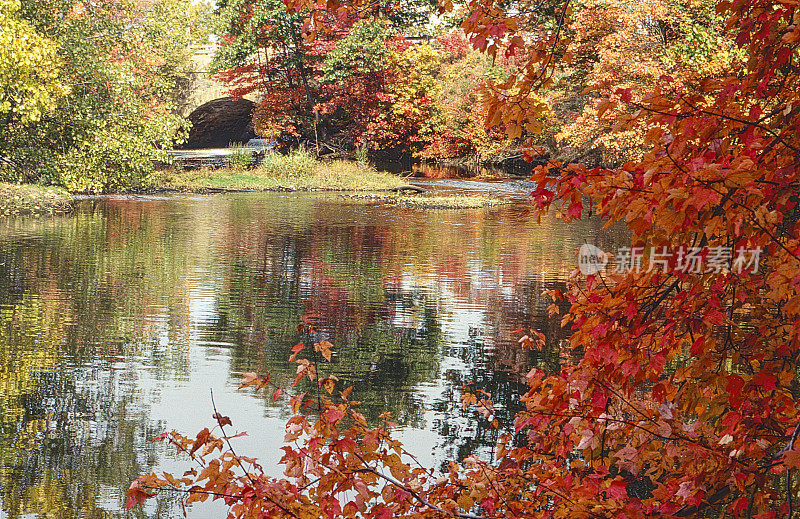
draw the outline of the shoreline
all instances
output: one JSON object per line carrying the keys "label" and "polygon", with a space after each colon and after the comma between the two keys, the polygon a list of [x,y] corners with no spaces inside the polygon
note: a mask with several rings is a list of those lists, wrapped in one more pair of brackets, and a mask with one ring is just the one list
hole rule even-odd
{"label": "shoreline", "polygon": [[60,187],[25,184],[0,184],[0,216],[55,215],[71,214],[75,202],[80,200],[146,197],[164,195],[196,195],[207,196],[219,194],[250,193],[288,193],[329,195],[329,199],[348,203],[383,204],[416,209],[472,209],[487,208],[516,203],[514,199],[496,195],[465,192],[458,190],[430,190],[417,185],[404,183],[399,187],[369,188],[365,187],[351,188],[316,186],[294,187],[281,186],[239,187],[209,187],[205,186],[177,187],[158,185],[143,188],[95,193],[82,192],[70,193]]}
{"label": "shoreline", "polygon": [[429,190],[403,182],[399,187],[363,187],[351,188],[316,186],[295,187],[268,185],[257,187],[220,187],[198,186],[174,187],[159,185],[136,189],[113,191],[102,193],[70,193],[60,187],[25,184],[0,184],[0,217],[11,216],[48,216],[67,215],[73,212],[75,202],[81,200],[169,195],[200,195],[205,196],[230,193],[310,193],[327,194],[329,199],[345,203],[382,204],[421,210],[444,209],[481,209],[513,204],[514,200],[506,197],[483,194]]}
{"label": "shoreline", "polygon": [[274,193],[317,194],[322,195],[328,200],[344,203],[372,205],[384,205],[427,210],[468,209],[483,209],[514,204],[517,200],[498,196],[474,194],[466,194],[459,192],[443,192],[437,190],[407,193],[405,189],[385,190],[370,190],[314,189],[202,189],[182,190],[167,188],[156,188],[98,194],[77,194],[72,196],[76,200],[107,199],[120,199],[142,197],[153,197],[175,195],[193,195],[208,196],[220,194],[249,193]]}
{"label": "shoreline", "polygon": [[377,170],[369,164],[342,160],[320,161],[304,150],[288,155],[267,152],[257,165],[248,161],[253,157],[244,156],[245,163],[216,168],[184,169],[178,166],[157,171],[152,175],[144,189],[174,190],[178,192],[222,192],[235,190],[242,191],[379,191],[395,189],[407,186],[404,178],[398,175]]}
{"label": "shoreline", "polygon": [[304,150],[288,155],[268,153],[259,164],[241,164],[224,167],[187,169],[172,167],[157,170],[139,187],[111,190],[102,193],[80,192],[71,193],[59,187],[24,184],[0,184],[0,216],[69,214],[76,200],[92,198],[181,194],[210,195],[228,193],[329,193],[341,199],[361,203],[377,203],[422,209],[460,209],[488,207],[510,203],[500,196],[435,192],[409,183],[409,177],[378,170],[370,164],[346,160],[319,160]]}
{"label": "shoreline", "polygon": [[12,184],[0,182],[0,217],[7,216],[47,216],[68,214],[72,212],[75,198],[63,188],[51,186],[44,186],[28,184]]}

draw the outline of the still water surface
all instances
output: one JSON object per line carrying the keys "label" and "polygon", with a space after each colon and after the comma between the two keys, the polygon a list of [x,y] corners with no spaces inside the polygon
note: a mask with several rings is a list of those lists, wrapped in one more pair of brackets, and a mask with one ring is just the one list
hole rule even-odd
{"label": "still water surface", "polygon": [[[363,402],[362,411],[371,419],[388,409],[400,426],[400,439],[430,467],[476,450],[488,456],[497,434],[458,403],[463,384],[493,393],[499,419],[507,419],[517,402],[519,376],[534,366],[553,368],[559,363],[562,332],[547,315],[543,290],[561,287],[576,263],[576,249],[584,240],[608,248],[615,239],[596,222],[564,223],[545,218],[538,224],[524,203],[483,210],[420,210],[350,203],[326,195],[269,193],[204,196],[126,197],[83,200],[73,216],[48,219],[22,218],[0,220],[0,517],[123,517],[122,495],[136,475],[154,470],[183,471],[186,461],[149,439],[168,429],[194,434],[211,423],[211,389],[221,413],[230,416],[236,429],[250,432],[237,445],[239,452],[256,455],[277,474],[286,410],[265,395],[236,389],[242,371],[270,372],[279,382],[291,381],[295,370],[287,360],[300,321],[312,323],[337,347],[330,369],[344,384],[355,384],[353,397]],[[549,337],[545,352],[525,353],[517,349],[515,328],[535,326]],[[148,517],[176,517],[182,514],[175,498],[165,498],[144,508]],[[224,509],[203,504],[188,511],[192,519],[224,517]]]}

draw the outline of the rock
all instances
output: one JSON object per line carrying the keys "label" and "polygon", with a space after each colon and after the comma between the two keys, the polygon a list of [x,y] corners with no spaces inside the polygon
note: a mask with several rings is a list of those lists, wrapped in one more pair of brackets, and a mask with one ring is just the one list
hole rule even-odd
{"label": "rock", "polygon": [[407,185],[408,186],[403,186],[389,189],[393,192],[402,192],[409,191],[415,193],[423,193],[428,192],[428,190],[419,186]]}
{"label": "rock", "polygon": [[192,125],[187,142],[181,147],[185,149],[216,148],[226,147],[234,143],[242,144],[255,137],[252,121],[253,102],[245,99],[235,100],[229,97],[225,97],[208,102],[200,106],[189,115],[189,119]]}

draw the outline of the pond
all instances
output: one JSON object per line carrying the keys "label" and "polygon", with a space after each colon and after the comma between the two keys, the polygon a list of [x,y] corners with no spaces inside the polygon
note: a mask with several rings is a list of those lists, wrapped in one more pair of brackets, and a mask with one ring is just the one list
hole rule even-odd
{"label": "pond", "polygon": [[[329,195],[276,193],[92,198],[80,201],[73,216],[47,219],[21,218],[0,220],[0,488],[2,517],[124,517],[123,492],[137,475],[154,470],[183,471],[187,461],[151,438],[171,428],[192,435],[212,424],[211,389],[220,412],[231,417],[234,429],[250,433],[237,441],[238,452],[257,456],[277,475],[286,407],[266,394],[236,388],[243,372],[270,373],[279,383],[291,383],[295,370],[286,357],[300,338],[295,328],[302,322],[315,324],[320,338],[335,344],[333,362],[324,368],[354,387],[353,394],[370,420],[390,410],[407,448],[432,468],[473,451],[489,455],[497,433],[470,411],[462,411],[458,395],[465,384],[493,394],[499,419],[506,422],[518,401],[519,378],[533,366],[555,368],[566,353],[558,320],[547,317],[546,289],[559,288],[576,265],[576,249],[585,242],[609,247],[616,237],[596,220],[567,224],[546,217],[538,224],[518,191],[519,203],[481,210],[421,210],[348,202]],[[541,352],[523,352],[517,346],[519,327],[533,327],[546,333],[548,346]],[[166,498],[145,507],[145,516],[176,517],[182,513],[176,498]],[[224,517],[224,509],[203,504],[189,509],[190,518]]]}

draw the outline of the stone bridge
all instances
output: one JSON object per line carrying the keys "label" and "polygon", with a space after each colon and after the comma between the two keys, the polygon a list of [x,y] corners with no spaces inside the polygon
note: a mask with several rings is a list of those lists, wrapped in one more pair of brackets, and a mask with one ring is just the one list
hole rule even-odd
{"label": "stone bridge", "polygon": [[211,44],[194,49],[195,50],[187,80],[180,85],[176,97],[179,113],[186,118],[196,109],[207,102],[227,96],[226,87],[221,83],[214,80],[210,75],[210,65],[217,48],[217,44]]}
{"label": "stone bridge", "polygon": [[186,80],[181,84],[175,97],[178,112],[192,122],[189,139],[182,147],[190,149],[205,148],[222,148],[234,143],[244,142],[255,136],[252,130],[251,118],[255,97],[234,101],[228,95],[226,86],[212,78],[210,72],[210,65],[217,48],[217,44],[210,44],[196,49],[192,62],[193,66]]}

